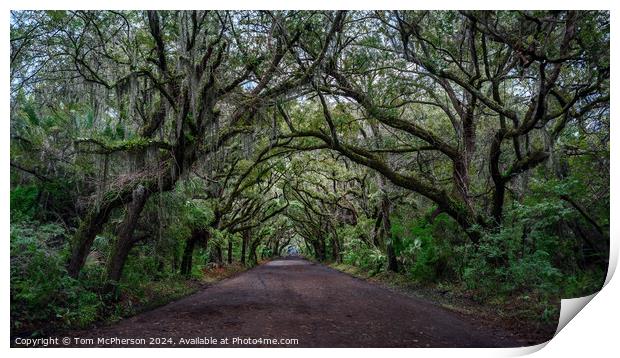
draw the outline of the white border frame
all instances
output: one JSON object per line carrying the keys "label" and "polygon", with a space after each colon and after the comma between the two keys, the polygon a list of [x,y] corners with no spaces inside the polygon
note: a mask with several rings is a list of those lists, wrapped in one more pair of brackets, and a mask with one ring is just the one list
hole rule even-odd
{"label": "white border frame", "polygon": [[[431,2],[410,0],[385,0],[381,1],[357,0],[309,0],[267,1],[229,0],[222,2],[175,0],[141,0],[129,2],[125,0],[109,0],[105,3],[68,0],[49,0],[45,2],[30,0],[16,1],[11,0],[1,3],[6,21],[0,28],[3,39],[2,46],[4,55],[0,60],[4,69],[1,90],[3,101],[0,107],[3,120],[4,138],[9,139],[0,142],[2,153],[0,157],[0,168],[5,168],[0,180],[5,189],[4,202],[0,209],[2,213],[0,219],[2,229],[7,235],[3,244],[0,260],[4,273],[2,280],[3,295],[0,299],[3,307],[2,316],[2,340],[0,344],[5,352],[15,356],[47,355],[108,357],[111,353],[124,355],[145,354],[158,357],[166,357],[180,353],[166,348],[147,351],[96,349],[9,349],[10,294],[9,237],[10,226],[8,193],[10,188],[9,167],[10,130],[9,87],[9,10],[34,9],[193,9],[201,8],[220,9],[378,9],[466,9],[475,10],[492,9],[501,10],[524,9],[540,10],[547,9],[592,9],[611,10],[611,21],[612,33],[618,20],[616,11],[620,2],[595,0],[584,1],[566,0],[477,1],[435,0]],[[610,232],[611,239],[610,262],[606,285],[600,294],[590,297],[591,302],[549,342],[527,348],[479,349],[380,349],[281,349],[257,348],[250,351],[229,348],[213,351],[196,348],[183,349],[183,355],[206,357],[212,354],[229,356],[276,357],[312,357],[328,355],[339,356],[373,356],[387,354],[393,357],[432,356],[486,357],[501,356],[519,356],[539,351],[536,356],[547,357],[570,356],[609,356],[618,350],[618,326],[620,294],[620,283],[611,279],[617,265],[619,228],[614,219],[620,211],[616,187],[610,186],[611,201]],[[616,164],[620,137],[611,122],[611,181],[620,179]],[[616,37],[611,35],[611,82],[617,84],[618,50]],[[612,114],[617,102],[613,96],[611,100]]]}

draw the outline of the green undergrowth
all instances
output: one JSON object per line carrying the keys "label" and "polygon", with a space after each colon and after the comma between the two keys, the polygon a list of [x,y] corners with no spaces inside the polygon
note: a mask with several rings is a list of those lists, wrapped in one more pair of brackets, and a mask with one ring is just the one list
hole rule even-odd
{"label": "green undergrowth", "polygon": [[[375,232],[372,221],[358,220],[356,224],[343,226],[339,231],[339,237],[344,239],[341,259],[343,263],[332,267],[358,277],[407,290],[425,297],[450,309],[475,315],[513,328],[520,333],[547,335],[554,332],[558,322],[561,298],[581,297],[600,290],[604,281],[607,266],[604,249],[584,246],[578,237],[570,235],[567,222],[585,228],[587,223],[568,204],[553,197],[550,192],[566,192],[573,182],[544,182],[522,203],[513,203],[505,208],[503,225],[495,229],[482,231],[475,243],[445,214],[434,216],[431,211],[421,215],[405,210],[396,211],[390,216],[391,226],[390,240],[398,270],[397,274],[388,270],[387,239],[366,234]],[[333,256],[330,261],[338,261]],[[605,244],[602,237],[600,245]]]}
{"label": "green undergrowth", "polygon": [[61,225],[49,223],[43,224],[35,221],[22,221],[11,225],[11,335],[40,336],[64,330],[84,329],[97,325],[110,323],[168,303],[191,294],[206,286],[245,270],[244,266],[237,264],[216,266],[196,265],[190,277],[185,277],[165,265],[145,247],[138,247],[126,263],[123,278],[118,288],[111,292],[105,289],[105,258],[99,252],[105,244],[105,238],[98,238],[78,279],[70,278],[65,268],[68,252],[66,231]]}

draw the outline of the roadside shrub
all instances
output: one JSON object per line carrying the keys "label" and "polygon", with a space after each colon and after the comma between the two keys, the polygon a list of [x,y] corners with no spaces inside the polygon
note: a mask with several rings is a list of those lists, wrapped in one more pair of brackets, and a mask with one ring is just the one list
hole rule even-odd
{"label": "roadside shrub", "polygon": [[562,274],[560,270],[553,266],[551,255],[542,249],[537,249],[532,252],[524,251],[522,247],[522,234],[519,227],[508,227],[496,233],[488,233],[482,237],[477,250],[469,244],[463,251],[467,258],[463,274],[464,282],[467,288],[477,290],[480,295],[484,297],[498,295],[504,295],[521,292],[522,293],[536,290],[550,294],[559,294],[559,284],[562,278]]}
{"label": "roadside shrub", "polygon": [[562,286],[563,293],[562,294],[562,298],[571,298],[589,295],[601,289],[604,283],[607,272],[603,270],[593,270],[589,271],[577,272],[571,275],[566,276]]}
{"label": "roadside shrub", "polygon": [[380,250],[370,246],[365,242],[358,238],[353,238],[345,242],[343,254],[343,263],[356,266],[369,272],[374,275],[383,269],[386,264],[386,255]]}
{"label": "roadside shrub", "polygon": [[28,185],[26,186],[17,186],[10,191],[10,208],[11,222],[17,222],[32,219],[36,212],[39,193],[38,187],[34,185]]}
{"label": "roadside shrub", "polygon": [[101,302],[97,295],[86,288],[82,282],[73,279],[67,275],[64,264],[65,263],[64,246],[57,250],[49,244],[58,242],[60,237],[63,243],[67,237],[63,228],[56,224],[47,224],[41,225],[36,222],[23,222],[11,225],[10,245],[11,257],[11,330],[28,331],[34,327],[55,325],[81,327],[88,325],[96,319]]}
{"label": "roadside shrub", "polygon": [[404,270],[413,280],[424,283],[429,283],[448,276],[451,269],[450,260],[452,249],[445,239],[440,236],[436,236],[433,234],[437,226],[443,225],[443,220],[439,220],[431,225],[425,218],[409,221],[407,225],[403,225],[402,220],[396,217],[392,223],[392,235],[398,237],[396,249],[397,255],[404,268]]}

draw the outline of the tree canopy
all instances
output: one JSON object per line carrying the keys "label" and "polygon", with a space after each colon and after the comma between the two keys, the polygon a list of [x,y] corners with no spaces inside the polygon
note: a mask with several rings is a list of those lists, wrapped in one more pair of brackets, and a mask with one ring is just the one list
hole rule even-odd
{"label": "tree canopy", "polygon": [[28,290],[43,264],[35,258],[53,253],[57,283],[43,292],[56,291],[59,306],[72,304],[62,291],[122,293],[125,272],[152,272],[147,281],[166,271],[175,278],[192,276],[208,264],[238,261],[251,266],[262,258],[286,254],[289,248],[322,261],[343,262],[369,270],[398,272],[417,282],[447,281],[462,284],[484,296],[490,292],[517,295],[529,290],[543,291],[544,301],[592,290],[602,284],[609,251],[609,13],[598,11],[11,11],[11,207],[12,309],[25,323],[46,318],[24,314],[40,297]]}

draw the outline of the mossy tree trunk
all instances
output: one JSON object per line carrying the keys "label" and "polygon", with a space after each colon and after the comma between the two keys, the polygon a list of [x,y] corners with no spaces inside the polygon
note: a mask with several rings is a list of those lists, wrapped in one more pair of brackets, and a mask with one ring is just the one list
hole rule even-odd
{"label": "mossy tree trunk", "polygon": [[119,228],[117,239],[114,244],[112,250],[106,269],[109,288],[116,286],[119,283],[125,263],[131,249],[141,238],[134,235],[135,229],[137,225],[139,217],[150,194],[144,186],[140,185],[133,191],[131,203],[126,208],[127,211],[124,219]]}

